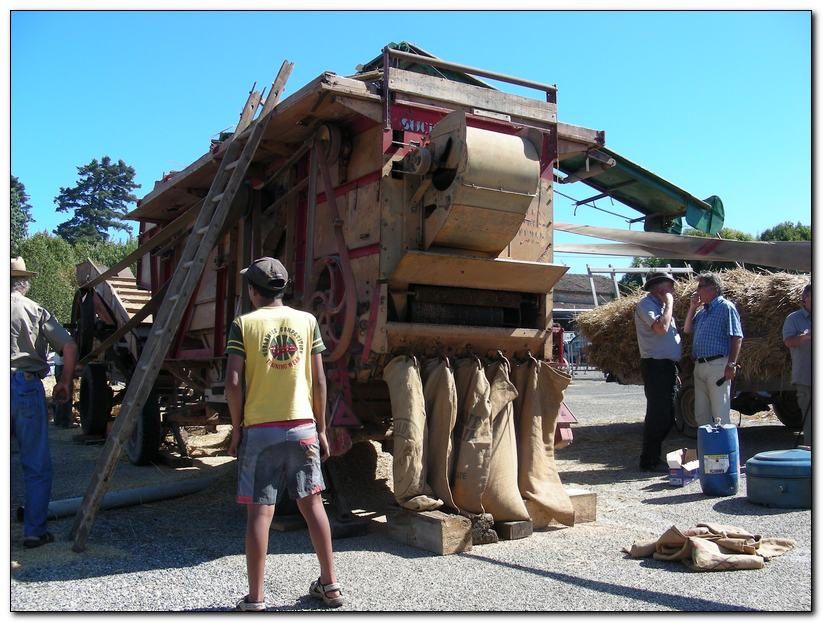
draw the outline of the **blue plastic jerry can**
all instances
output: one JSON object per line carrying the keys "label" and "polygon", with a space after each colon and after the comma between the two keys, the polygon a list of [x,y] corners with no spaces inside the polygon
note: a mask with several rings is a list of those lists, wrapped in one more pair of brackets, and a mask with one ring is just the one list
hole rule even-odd
{"label": "blue plastic jerry can", "polygon": [[700,464],[700,482],[703,493],[712,496],[731,496],[737,494],[740,474],[739,461],[739,445],[737,427],[732,424],[721,425],[716,417],[714,425],[706,425],[698,427],[698,457]]}

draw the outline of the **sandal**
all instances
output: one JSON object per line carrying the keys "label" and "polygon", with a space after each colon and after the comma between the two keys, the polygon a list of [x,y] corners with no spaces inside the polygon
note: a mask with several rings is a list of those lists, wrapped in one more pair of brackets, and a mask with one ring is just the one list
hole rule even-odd
{"label": "sandal", "polygon": [[[343,594],[339,585],[335,582],[324,585],[321,582],[319,577],[317,580],[312,582],[310,586],[310,595],[323,600],[326,605],[332,607],[338,607],[344,604]],[[329,597],[328,593],[338,592],[338,597]]]}
{"label": "sandal", "polygon": [[44,534],[38,537],[25,537],[23,541],[24,547],[29,548],[34,548],[39,547],[46,544],[54,542],[55,538],[50,532],[45,532]]}
{"label": "sandal", "polygon": [[245,595],[241,600],[237,602],[236,606],[236,610],[241,611],[259,612],[266,610],[266,605],[265,601],[255,602],[249,600],[249,595]]}

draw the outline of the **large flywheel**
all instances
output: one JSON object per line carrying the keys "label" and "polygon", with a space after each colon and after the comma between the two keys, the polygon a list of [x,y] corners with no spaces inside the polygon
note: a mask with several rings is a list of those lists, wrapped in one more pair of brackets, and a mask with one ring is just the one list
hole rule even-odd
{"label": "large flywheel", "polygon": [[328,362],[337,361],[347,350],[351,342],[356,316],[356,299],[355,283],[349,283],[338,256],[328,256],[318,261],[315,271],[315,289],[309,300],[310,310],[318,320],[321,334],[327,349],[324,359]]}

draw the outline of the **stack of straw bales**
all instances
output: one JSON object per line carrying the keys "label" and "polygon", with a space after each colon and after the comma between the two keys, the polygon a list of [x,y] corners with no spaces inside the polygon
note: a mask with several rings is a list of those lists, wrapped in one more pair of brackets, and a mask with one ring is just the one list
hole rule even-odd
{"label": "stack of straw bales", "polygon": [[[720,272],[724,290],[723,295],[735,304],[740,315],[744,335],[743,346],[738,361],[741,367],[739,377],[740,381],[755,383],[787,376],[790,370],[790,355],[782,340],[782,326],[787,315],[800,307],[802,290],[809,280],[804,276],[785,273],[762,274],[740,269]],[[577,319],[578,328],[591,343],[587,351],[589,363],[614,375],[624,384],[641,384],[640,359],[634,324],[634,311],[638,301],[647,293],[640,291],[632,296],[625,296],[611,303],[580,314]],[[674,316],[683,341],[683,357],[691,354],[691,336],[683,333],[682,329],[689,306],[689,296],[696,288],[696,278],[677,281],[674,296]]]}

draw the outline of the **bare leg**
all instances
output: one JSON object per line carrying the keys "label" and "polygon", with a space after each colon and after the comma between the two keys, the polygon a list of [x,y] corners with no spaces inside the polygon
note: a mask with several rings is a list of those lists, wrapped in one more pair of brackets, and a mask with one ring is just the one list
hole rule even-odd
{"label": "bare leg", "polygon": [[[321,494],[317,493],[298,499],[297,505],[307,524],[311,540],[317,556],[320,567],[320,581],[323,585],[336,582],[336,577],[334,567],[330,525],[323,504]],[[330,591],[327,597],[334,598],[339,596],[339,591]]]}
{"label": "bare leg", "polygon": [[268,547],[269,531],[275,508],[273,505],[247,504],[247,522],[245,540],[245,544],[249,590],[249,600],[255,602],[264,601],[264,591],[263,587],[266,557]]}

